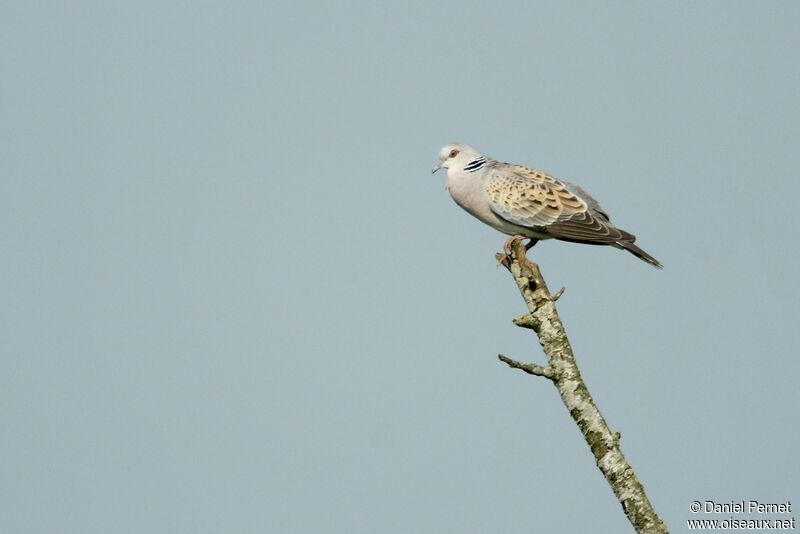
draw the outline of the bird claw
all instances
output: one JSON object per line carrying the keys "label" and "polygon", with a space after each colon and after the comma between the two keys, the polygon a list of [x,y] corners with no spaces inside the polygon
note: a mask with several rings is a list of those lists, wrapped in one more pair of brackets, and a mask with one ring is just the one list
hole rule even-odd
{"label": "bird claw", "polygon": [[529,237],[522,235],[518,234],[508,238],[504,243],[504,250],[507,255],[511,255],[513,243],[517,240],[527,240],[525,247],[526,252],[532,248],[538,243],[539,239]]}
{"label": "bird claw", "polygon": [[514,235],[505,240],[503,248],[505,253],[509,256],[512,254],[512,246],[516,240],[522,240],[527,239],[521,235]]}
{"label": "bird claw", "polygon": [[[512,248],[515,242],[527,240],[527,243],[524,245],[525,253],[536,244],[540,240],[538,239],[518,234],[512,236],[505,240],[503,247],[505,253],[497,253],[496,258],[501,266],[509,267],[513,256],[513,252]],[[521,263],[525,265],[529,263],[528,257],[524,254],[516,259]]]}

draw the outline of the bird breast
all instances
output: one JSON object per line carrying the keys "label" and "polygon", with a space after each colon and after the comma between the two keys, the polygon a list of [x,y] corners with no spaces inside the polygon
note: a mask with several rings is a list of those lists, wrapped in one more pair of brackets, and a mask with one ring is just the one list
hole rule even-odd
{"label": "bird breast", "polygon": [[512,224],[496,215],[491,209],[488,196],[484,189],[487,172],[473,173],[453,172],[448,174],[447,189],[456,203],[469,213],[486,224],[505,234],[512,235],[521,234],[533,237],[537,235],[529,229]]}

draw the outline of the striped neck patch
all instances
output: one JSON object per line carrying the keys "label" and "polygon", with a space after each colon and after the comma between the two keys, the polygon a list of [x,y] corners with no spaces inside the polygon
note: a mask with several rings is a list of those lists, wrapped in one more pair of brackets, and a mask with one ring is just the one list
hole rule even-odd
{"label": "striped neck patch", "polygon": [[487,160],[485,156],[479,155],[469,160],[469,162],[465,165],[464,170],[466,172],[474,172],[482,168],[486,164]]}

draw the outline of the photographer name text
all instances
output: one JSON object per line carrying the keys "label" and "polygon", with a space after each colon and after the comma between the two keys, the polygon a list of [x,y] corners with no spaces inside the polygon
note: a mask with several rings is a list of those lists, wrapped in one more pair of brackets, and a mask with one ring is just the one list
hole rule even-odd
{"label": "photographer name text", "polygon": [[782,503],[765,503],[754,500],[747,500],[723,502],[718,502],[707,500],[702,502],[702,508],[698,506],[699,502],[694,500],[692,510],[695,514],[701,511],[708,514],[712,513],[717,514],[778,514],[791,513],[791,502],[789,501]]}

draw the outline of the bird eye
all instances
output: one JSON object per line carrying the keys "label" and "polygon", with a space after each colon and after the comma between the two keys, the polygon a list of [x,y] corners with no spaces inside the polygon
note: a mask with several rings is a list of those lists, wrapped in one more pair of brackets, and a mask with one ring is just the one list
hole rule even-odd
{"label": "bird eye", "polygon": [[453,149],[449,154],[449,158],[453,158],[457,156],[459,154],[459,150]]}

